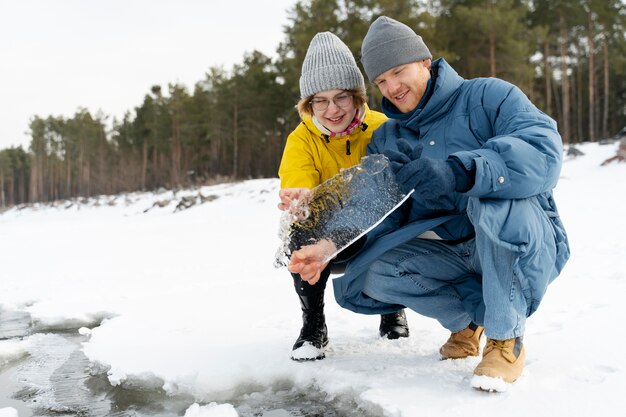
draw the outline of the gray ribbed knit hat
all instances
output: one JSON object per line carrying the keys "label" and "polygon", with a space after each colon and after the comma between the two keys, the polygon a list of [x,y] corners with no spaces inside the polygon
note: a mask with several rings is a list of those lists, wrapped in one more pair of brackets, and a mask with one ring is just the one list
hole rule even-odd
{"label": "gray ribbed knit hat", "polygon": [[303,62],[300,82],[301,98],[309,97],[319,92],[334,89],[340,89],[344,90],[353,89],[365,91],[365,85],[363,76],[357,65],[354,57],[349,49],[337,36],[330,32],[322,32],[315,35],[311,41]]}
{"label": "gray ribbed knit hat", "polygon": [[372,82],[381,74],[388,70],[397,66],[432,58],[430,51],[420,36],[415,33],[410,27],[389,17],[381,16],[372,23],[363,41],[361,51],[361,60],[368,78]]}

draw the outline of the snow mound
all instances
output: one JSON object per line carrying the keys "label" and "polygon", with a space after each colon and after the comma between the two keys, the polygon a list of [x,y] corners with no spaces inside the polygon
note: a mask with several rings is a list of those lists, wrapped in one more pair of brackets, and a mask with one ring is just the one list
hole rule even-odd
{"label": "snow mound", "polygon": [[206,406],[201,406],[196,403],[190,406],[185,412],[184,417],[238,417],[239,415],[233,406],[229,404],[218,404],[214,402]]}
{"label": "snow mound", "polygon": [[303,346],[297,349],[293,350],[291,355],[292,359],[297,361],[312,360],[323,359],[325,356],[323,349],[319,349],[313,345],[309,342],[304,342]]}
{"label": "snow mound", "polygon": [[509,384],[505,382],[502,378],[498,378],[481,375],[476,375],[472,377],[470,384],[474,388],[479,389],[483,391],[494,392],[506,392]]}
{"label": "snow mound", "polygon": [[6,408],[0,408],[0,417],[18,417],[18,412],[14,408],[8,407]]}

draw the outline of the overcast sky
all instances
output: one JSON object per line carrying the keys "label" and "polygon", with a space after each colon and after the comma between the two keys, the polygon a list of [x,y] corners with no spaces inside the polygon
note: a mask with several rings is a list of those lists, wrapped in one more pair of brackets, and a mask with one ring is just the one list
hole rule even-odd
{"label": "overcast sky", "polygon": [[31,138],[27,135],[29,120],[34,115],[71,117],[79,107],[84,107],[95,114],[99,110],[110,116],[122,117],[124,112],[139,105],[152,85],[179,82],[191,89],[196,82],[202,80],[206,71],[212,66],[222,66],[227,69],[242,61],[245,52],[257,50],[274,57],[279,43],[283,38],[283,26],[288,25],[287,12],[297,1],[293,0],[0,0],[0,149],[20,145],[28,147]]}

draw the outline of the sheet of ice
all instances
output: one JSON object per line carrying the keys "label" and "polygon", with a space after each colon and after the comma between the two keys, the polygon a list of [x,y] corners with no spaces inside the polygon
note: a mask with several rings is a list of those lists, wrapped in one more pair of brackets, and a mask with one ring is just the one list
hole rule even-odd
{"label": "sheet of ice", "polygon": [[349,397],[377,416],[472,416],[505,413],[509,416],[547,415],[620,416],[626,407],[626,359],[621,348],[626,341],[619,329],[619,318],[626,316],[626,241],[625,196],[626,163],[599,167],[602,161],[615,153],[615,146],[580,145],[587,155],[565,162],[555,197],[571,240],[572,258],[561,276],[552,284],[538,312],[528,320],[526,336],[527,365],[523,377],[502,394],[489,394],[471,389],[470,381],[477,358],[441,362],[436,351],[449,335],[435,321],[407,312],[412,337],[404,340],[386,341],[377,336],[378,318],[353,314],[336,306],[329,289],[325,299],[330,342],[326,360],[296,364],[288,355],[301,326],[300,309],[288,272],[275,270],[271,261],[278,243],[278,179],[256,180],[203,188],[201,193],[219,198],[174,214],[175,203],[153,206],[168,195],[134,194],[107,205],[114,197],[102,197],[100,207],[88,204],[10,210],[0,215],[0,251],[2,269],[0,308],[28,311],[36,325],[72,328],[96,325],[84,350],[88,357],[110,371],[111,381],[123,384],[160,384],[170,392],[183,391],[195,395],[197,402],[223,402],[245,393],[286,386],[308,392],[321,389],[327,399]]}
{"label": "sheet of ice", "polygon": [[336,175],[311,190],[311,196],[305,200],[293,200],[290,208],[282,213],[280,221],[279,234],[281,241],[275,260],[275,267],[286,266],[291,252],[307,245],[313,245],[324,239],[334,242],[335,250],[330,250],[325,254],[327,259],[333,258],[380,223],[407,199],[408,195],[402,192],[396,180],[387,158],[383,154],[363,156],[359,164],[347,169],[343,169]]}

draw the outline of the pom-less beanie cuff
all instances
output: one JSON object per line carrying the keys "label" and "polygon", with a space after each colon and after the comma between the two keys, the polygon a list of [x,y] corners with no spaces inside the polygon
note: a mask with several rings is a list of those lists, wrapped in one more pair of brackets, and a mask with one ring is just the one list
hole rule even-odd
{"label": "pom-less beanie cuff", "polygon": [[319,67],[314,70],[302,75],[300,80],[301,92],[301,98],[309,97],[319,92],[335,89],[348,90],[364,90],[364,79],[358,67],[345,65],[334,65],[332,66]]}
{"label": "pom-less beanie cuff", "polygon": [[365,91],[365,82],[362,74],[351,51],[338,37],[330,32],[323,32],[315,35],[312,39],[303,62],[300,83],[301,98],[309,97],[322,91],[336,89]]}
{"label": "pom-less beanie cuff", "polygon": [[368,78],[372,82],[380,75],[386,71],[397,66],[432,58],[430,51],[420,36],[415,33],[410,27],[386,16],[381,16],[372,23],[363,41],[361,51],[361,60]]}

